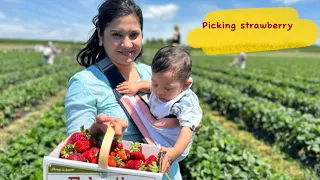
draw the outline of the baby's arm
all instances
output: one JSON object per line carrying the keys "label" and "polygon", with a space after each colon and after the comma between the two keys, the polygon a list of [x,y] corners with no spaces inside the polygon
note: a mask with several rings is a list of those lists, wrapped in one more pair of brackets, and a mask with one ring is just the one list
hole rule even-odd
{"label": "baby's arm", "polygon": [[[182,155],[184,156],[188,153],[186,150],[196,130],[197,125],[201,122],[202,116],[202,111],[200,107],[196,98],[192,98],[189,100],[188,98],[184,98],[178,103],[173,106],[171,113],[176,115],[179,121],[181,127],[180,132],[175,144],[172,148],[162,148],[161,152],[165,150],[166,154],[162,162],[163,163],[162,170],[163,172],[167,172],[170,167],[170,164]],[[182,154],[185,153],[184,155]]]}
{"label": "baby's arm", "polygon": [[151,82],[149,81],[140,81],[135,83],[137,84],[139,91],[140,91],[144,93],[149,93],[150,91],[151,86]]}
{"label": "baby's arm", "polygon": [[151,82],[147,81],[131,82],[125,81],[117,86],[117,90],[118,92],[123,94],[134,95],[139,91],[146,93],[148,93],[150,92]]}

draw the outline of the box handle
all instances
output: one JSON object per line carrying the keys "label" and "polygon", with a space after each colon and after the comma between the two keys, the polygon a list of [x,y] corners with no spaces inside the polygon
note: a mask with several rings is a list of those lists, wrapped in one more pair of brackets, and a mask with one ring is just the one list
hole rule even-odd
{"label": "box handle", "polygon": [[108,125],[108,127],[103,139],[102,144],[100,150],[99,156],[99,160],[98,164],[99,168],[107,168],[108,166],[108,159],[110,150],[114,135],[115,135],[115,130],[110,126],[112,125]]}

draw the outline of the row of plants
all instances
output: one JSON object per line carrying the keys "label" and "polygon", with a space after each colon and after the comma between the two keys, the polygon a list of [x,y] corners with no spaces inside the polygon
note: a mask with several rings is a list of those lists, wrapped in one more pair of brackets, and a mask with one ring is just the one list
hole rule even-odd
{"label": "row of plants", "polygon": [[205,115],[202,120],[202,128],[197,133],[194,140],[189,154],[186,159],[182,163],[182,172],[186,179],[202,180],[221,179],[257,179],[280,180],[291,179],[290,177],[274,172],[270,164],[266,163],[254,150],[226,132],[212,117]]}
{"label": "row of plants", "polygon": [[[41,52],[14,52],[16,53],[11,53],[11,55],[7,57],[2,62],[0,59],[1,64],[0,71],[1,75],[10,74],[18,72],[24,72],[24,71],[40,67],[41,66],[48,66],[43,64],[43,56]],[[64,54],[59,54],[57,55],[56,55],[54,64],[69,63],[66,61],[72,61],[67,59],[66,58]]]}
{"label": "row of plants", "polygon": [[63,63],[52,65],[54,66],[41,66],[31,69],[26,69],[23,71],[19,71],[11,73],[7,73],[2,75],[0,75],[0,90],[3,90],[8,88],[13,85],[32,79],[39,78],[43,76],[48,74],[52,74],[60,71],[63,69],[67,69],[69,66],[73,64],[71,61],[67,61],[66,63],[62,64]]}
{"label": "row of plants", "polygon": [[0,108],[1,112],[0,117],[0,127],[4,126],[12,122],[15,118],[20,117],[22,112],[29,111],[33,106],[37,105],[45,100],[50,97],[55,95],[59,92],[64,88],[65,88],[69,79],[76,71],[80,69],[80,67],[76,67],[73,69],[65,69],[57,73],[50,75],[46,75],[40,78],[28,81],[14,86],[2,92],[0,96]]}
{"label": "row of plants", "polygon": [[295,80],[284,80],[281,78],[276,78],[273,76],[268,76],[264,74],[252,72],[248,72],[234,69],[217,69],[207,65],[200,65],[200,63],[198,63],[193,66],[195,67],[207,70],[213,72],[219,72],[239,78],[242,78],[250,80],[255,80],[267,83],[271,83],[277,86],[293,88],[306,94],[314,95],[319,96],[320,94],[320,85],[318,84],[309,84],[304,82],[300,82]]}
{"label": "row of plants", "polygon": [[5,59],[8,61],[3,62],[0,67],[0,72],[1,74],[10,73],[21,71],[23,71],[27,69],[33,69],[33,68],[41,66],[43,63],[42,56],[41,58],[40,53],[31,53],[24,54],[21,52],[17,52],[12,57]]}
{"label": "row of plants", "polygon": [[310,95],[296,90],[291,88],[279,87],[275,85],[254,79],[249,80],[232,76],[217,72],[209,71],[198,68],[194,68],[193,71],[194,74],[205,77],[216,82],[230,85],[244,93],[248,94],[250,96],[257,96],[265,98],[273,102],[278,102],[287,107],[293,108],[299,111],[303,114],[310,114],[316,117],[320,117],[320,101],[319,97]]}
{"label": "row of plants", "polygon": [[309,84],[319,84],[320,80],[320,75],[319,71],[320,67],[319,58],[315,56],[313,57],[301,55],[301,56],[274,55],[261,53],[251,53],[247,54],[248,58],[246,62],[246,68],[245,70],[229,67],[229,63],[233,61],[236,55],[222,55],[208,56],[203,53],[199,53],[192,50],[191,54],[193,57],[193,65],[199,65],[207,67],[211,69],[223,69],[225,70],[230,69],[233,71],[245,72],[272,77],[276,79],[283,79],[284,81],[293,82],[297,81],[298,83]]}
{"label": "row of plants", "polygon": [[315,84],[320,83],[320,78],[316,77],[311,78],[309,77],[295,75],[291,75],[290,72],[273,72],[261,70],[254,69],[256,70],[252,70],[249,72],[253,72],[255,74],[266,74],[268,76],[273,76],[271,77],[282,79],[284,81],[295,81],[300,83],[304,83]]}
{"label": "row of plants", "polygon": [[65,119],[64,105],[62,101],[52,106],[51,111],[45,114],[37,120],[38,122],[33,128],[29,129],[27,133],[14,139],[9,141],[4,150],[0,150],[0,179],[7,180],[29,179],[32,180],[39,179],[43,179],[42,169],[43,161],[43,157],[49,154],[62,140],[66,138]]}
{"label": "row of plants", "polygon": [[230,119],[239,120],[239,118],[247,130],[254,132],[261,137],[271,143],[275,143],[283,150],[288,153],[293,157],[298,158],[303,162],[312,166],[320,162],[320,120],[308,115],[302,115],[292,109],[284,107],[278,104],[273,103],[261,97],[250,97],[246,94],[242,93],[233,87],[225,84],[219,84],[204,78],[205,77],[194,76],[195,82],[199,82],[193,85],[193,88],[196,94],[214,109],[218,111],[223,115]]}

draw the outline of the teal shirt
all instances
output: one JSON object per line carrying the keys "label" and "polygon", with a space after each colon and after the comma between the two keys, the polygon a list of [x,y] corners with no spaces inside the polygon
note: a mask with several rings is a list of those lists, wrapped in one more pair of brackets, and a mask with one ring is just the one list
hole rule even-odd
{"label": "teal shirt", "polygon": [[[123,139],[131,141],[141,141],[141,134],[133,123],[134,122],[129,121],[124,111],[119,104],[116,99],[112,91],[110,83],[106,77],[97,67],[93,65],[77,73],[69,80],[67,93],[65,101],[66,119],[67,131],[67,135],[80,130],[80,126],[84,125],[85,128],[89,128],[95,120],[98,114],[105,114],[113,118],[120,118],[128,121],[128,126],[124,132]],[[140,80],[145,81],[151,81],[151,67],[142,63],[134,62],[134,64],[140,76]]]}

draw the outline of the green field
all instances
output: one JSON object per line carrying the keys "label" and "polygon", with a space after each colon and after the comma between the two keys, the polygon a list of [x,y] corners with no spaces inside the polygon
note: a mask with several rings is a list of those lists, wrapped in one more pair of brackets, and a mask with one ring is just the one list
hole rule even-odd
{"label": "green field", "polygon": [[[209,56],[198,50],[191,50],[193,65],[192,75],[194,80],[192,88],[201,101],[204,112],[203,125],[195,139],[190,155],[181,164],[181,169],[186,179],[276,179],[317,180],[320,176],[320,56],[316,52],[318,48],[311,47],[304,49],[272,52],[248,53],[246,69],[239,69],[229,66],[235,55],[223,55]],[[40,52],[11,51],[4,54],[0,52],[1,71],[0,80],[0,137],[2,141],[0,149],[0,179],[42,179],[42,157],[47,154],[61,141],[66,137],[63,99],[69,78],[76,72],[82,69],[77,63],[74,56],[64,53],[58,55],[53,66],[42,66],[42,57]],[[142,61],[149,64],[159,45],[147,45],[143,49],[144,53]],[[60,44],[70,44],[70,42],[63,42]],[[311,49],[313,53],[305,53]]]}

